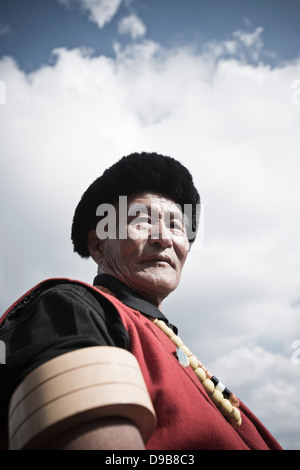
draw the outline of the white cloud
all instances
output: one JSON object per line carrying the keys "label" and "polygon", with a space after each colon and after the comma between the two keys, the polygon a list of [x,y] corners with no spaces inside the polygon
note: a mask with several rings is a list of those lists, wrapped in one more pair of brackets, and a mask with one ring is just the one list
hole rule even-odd
{"label": "white cloud", "polygon": [[205,50],[208,50],[209,55],[213,54],[217,60],[218,57],[231,56],[239,59],[245,62],[251,61],[256,62],[263,59],[264,56],[273,57],[274,59],[277,55],[269,51],[265,50],[262,35],[264,30],[262,27],[258,27],[252,32],[241,30],[233,32],[232,37],[221,41],[212,41],[205,45]]}
{"label": "white cloud", "polygon": [[262,27],[258,27],[255,31],[251,33],[242,31],[238,31],[234,32],[233,36],[239,40],[241,44],[245,46],[249,50],[251,50],[252,60],[257,61],[263,48],[263,43],[262,38],[261,36],[263,32],[263,28]]}
{"label": "white cloud", "polygon": [[60,3],[67,7],[73,5],[74,3],[78,3],[84,11],[88,11],[90,20],[96,23],[99,28],[103,28],[105,24],[110,22],[117,12],[123,0],[59,0]]}
{"label": "white cloud", "polygon": [[[73,253],[70,241],[70,227],[74,208],[86,187],[108,166],[118,158],[133,151],[156,151],[174,156],[189,167],[200,190],[205,208],[205,241],[203,250],[190,253],[180,288],[165,302],[165,313],[180,329],[180,335],[187,344],[212,371],[237,392],[286,447],[299,446],[294,437],[298,428],[300,404],[296,391],[299,387],[300,366],[292,363],[292,343],[300,338],[299,324],[300,192],[298,179],[300,138],[299,131],[300,106],[292,102],[292,83],[300,78],[300,62],[296,61],[272,68],[260,62],[255,65],[246,63],[247,47],[251,53],[255,39],[241,42],[241,34],[232,36],[229,57],[223,43],[212,45],[202,55],[189,48],[166,49],[151,41],[145,41],[123,48],[117,44],[115,59],[102,56],[96,57],[80,50],[56,49],[57,61],[51,66],[44,66],[27,76],[10,57],[0,60],[0,75],[6,86],[6,104],[1,106],[0,124],[1,152],[1,173],[0,197],[2,230],[0,236],[3,249],[0,256],[1,301],[3,310],[27,289],[45,277],[65,276],[89,282],[95,273],[94,263],[83,261]],[[285,406],[287,418],[282,415]]]}
{"label": "white cloud", "polygon": [[119,34],[128,34],[133,38],[131,39],[136,39],[145,35],[146,31],[146,27],[142,20],[135,14],[132,14],[128,16],[121,19],[118,25],[118,30]]}
{"label": "white cloud", "polygon": [[258,27],[254,32],[249,33],[242,30],[236,31],[232,35],[236,38],[247,47],[259,46],[261,49],[263,46],[263,42],[261,38],[261,34],[262,34],[264,29],[262,27]]}
{"label": "white cloud", "polygon": [[[244,402],[245,400],[247,405],[256,415],[264,418],[264,424],[273,429],[277,429],[277,439],[283,444],[289,443],[290,448],[299,448],[300,422],[299,393],[300,381],[300,376],[297,372],[296,366],[291,364],[291,360],[283,355],[267,351],[261,347],[256,346],[249,348],[243,347],[233,350],[225,357],[219,356],[217,360],[212,364],[215,370],[220,371],[230,383],[234,390],[238,390]],[[232,372],[233,363],[239,371],[235,376]],[[287,429],[290,430],[289,440],[287,434]]]}
{"label": "white cloud", "polygon": [[0,104],[5,104],[6,100],[6,89],[5,82],[1,80],[0,81]]}

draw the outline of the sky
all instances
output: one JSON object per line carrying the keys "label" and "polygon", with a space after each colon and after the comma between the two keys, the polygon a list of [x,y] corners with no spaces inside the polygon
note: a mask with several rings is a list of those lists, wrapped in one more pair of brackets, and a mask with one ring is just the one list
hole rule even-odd
{"label": "sky", "polygon": [[243,400],[286,449],[300,449],[300,287],[299,283],[300,247],[300,159],[300,6],[299,1],[167,0],[0,0],[0,208],[1,212],[0,291],[1,313],[36,283],[51,277],[66,277],[92,283],[97,267],[73,253],[70,231],[74,210],[85,189],[108,167],[124,155],[138,151],[153,151],[174,157],[188,167],[201,194],[204,235],[203,244],[191,249],[179,288],[164,301],[163,312],[178,327],[181,338],[208,368]]}

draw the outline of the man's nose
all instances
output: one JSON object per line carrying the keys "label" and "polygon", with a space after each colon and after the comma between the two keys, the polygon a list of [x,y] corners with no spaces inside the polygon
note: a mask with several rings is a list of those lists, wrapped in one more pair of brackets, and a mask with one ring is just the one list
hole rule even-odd
{"label": "man's nose", "polygon": [[165,247],[173,245],[173,241],[171,233],[169,229],[166,225],[164,221],[160,219],[158,222],[151,227],[150,239],[151,243],[158,243],[162,246]]}

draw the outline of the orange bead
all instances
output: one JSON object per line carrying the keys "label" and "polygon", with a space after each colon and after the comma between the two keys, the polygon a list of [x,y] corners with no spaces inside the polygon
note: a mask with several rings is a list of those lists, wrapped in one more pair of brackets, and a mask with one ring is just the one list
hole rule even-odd
{"label": "orange bead", "polygon": [[237,397],[232,393],[231,394],[229,398],[229,399],[233,406],[238,407],[239,407],[239,401]]}

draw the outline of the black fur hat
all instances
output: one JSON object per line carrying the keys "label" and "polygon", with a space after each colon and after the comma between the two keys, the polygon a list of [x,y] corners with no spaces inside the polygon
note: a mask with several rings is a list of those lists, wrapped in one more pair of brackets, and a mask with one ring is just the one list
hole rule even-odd
{"label": "black fur hat", "polygon": [[82,257],[86,258],[90,256],[87,245],[88,233],[95,228],[99,218],[96,214],[96,210],[99,205],[105,203],[112,204],[116,203],[121,195],[128,196],[135,193],[147,191],[160,193],[168,197],[183,208],[185,203],[193,206],[191,223],[194,239],[197,228],[197,211],[200,197],[194,185],[190,172],[179,162],[173,158],[155,153],[148,153],[144,152],[131,154],[122,158],[108,169],[90,185],[83,195],[75,211],[73,220],[71,237],[75,251]]}

